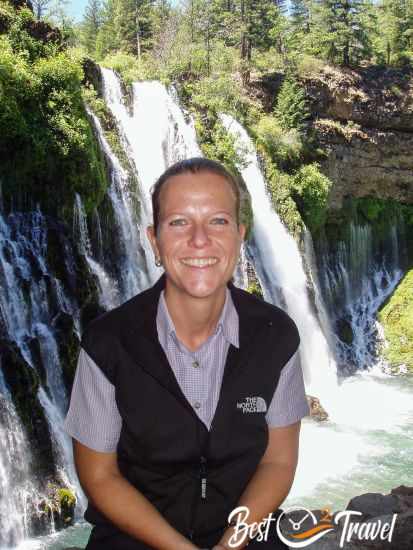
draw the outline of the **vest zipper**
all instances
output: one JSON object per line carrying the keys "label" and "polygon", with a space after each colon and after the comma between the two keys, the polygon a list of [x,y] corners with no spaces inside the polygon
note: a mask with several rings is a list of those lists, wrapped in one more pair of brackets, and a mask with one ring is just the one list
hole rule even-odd
{"label": "vest zipper", "polygon": [[201,499],[206,500],[207,496],[207,460],[205,456],[201,456],[200,459],[200,469],[201,491]]}

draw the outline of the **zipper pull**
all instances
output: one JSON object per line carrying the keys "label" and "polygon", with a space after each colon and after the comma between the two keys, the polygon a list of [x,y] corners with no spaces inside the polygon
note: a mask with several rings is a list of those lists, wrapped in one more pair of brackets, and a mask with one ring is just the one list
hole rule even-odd
{"label": "zipper pull", "polygon": [[201,489],[201,499],[206,499],[207,495],[207,461],[206,457],[202,456],[200,458],[200,467]]}

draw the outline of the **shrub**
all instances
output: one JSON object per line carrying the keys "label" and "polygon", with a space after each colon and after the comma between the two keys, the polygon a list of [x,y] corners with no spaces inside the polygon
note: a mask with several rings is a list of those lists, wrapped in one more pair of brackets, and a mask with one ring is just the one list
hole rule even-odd
{"label": "shrub", "polygon": [[259,119],[258,124],[254,127],[254,131],[257,143],[258,149],[264,149],[279,168],[283,169],[287,169],[295,165],[299,162],[303,147],[300,134],[296,129],[285,130],[280,125],[279,121],[273,116],[269,115],[265,115]]}
{"label": "shrub", "polygon": [[271,163],[270,159],[264,157],[266,175],[267,187],[271,200],[273,206],[290,233],[297,237],[300,233],[303,227],[302,220],[295,203],[290,194],[290,184],[291,176],[281,172]]}
{"label": "shrub", "polygon": [[133,55],[122,51],[118,51],[105,57],[101,64],[104,66],[112,69],[119,73],[126,84],[131,85],[134,81],[145,80],[151,77],[151,71],[148,62],[145,62],[146,57],[142,56],[142,60],[140,61]]}
{"label": "shrub", "polygon": [[[82,69],[77,59],[69,52],[60,52],[56,54],[38,57],[34,61],[25,52],[13,51],[13,45],[7,36],[1,36],[0,42],[0,160],[5,197],[29,197],[34,201],[40,201],[46,209],[60,210],[61,214],[71,216],[73,196],[76,191],[83,196],[88,211],[102,198],[107,181],[101,156],[84,109],[81,92]],[[54,200],[58,191],[60,201]]]}
{"label": "shrub", "polygon": [[300,168],[291,180],[291,190],[292,196],[305,223],[312,233],[317,232],[325,222],[326,218],[326,211],[328,195],[332,184],[328,177],[321,173],[317,163],[314,163]]}

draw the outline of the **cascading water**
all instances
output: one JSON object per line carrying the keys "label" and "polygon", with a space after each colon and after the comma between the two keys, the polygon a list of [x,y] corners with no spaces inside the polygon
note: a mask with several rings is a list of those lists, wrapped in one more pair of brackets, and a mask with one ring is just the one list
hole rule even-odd
{"label": "cascading water", "polygon": [[110,277],[100,263],[93,258],[92,248],[89,236],[86,214],[83,205],[80,195],[76,194],[75,201],[73,221],[73,231],[74,241],[78,243],[79,251],[85,258],[92,273],[96,276],[99,286],[99,297],[102,307],[106,310],[111,309],[120,303],[120,299],[118,286]]}
{"label": "cascading water", "polygon": [[141,242],[145,251],[150,281],[154,282],[161,274],[161,270],[154,265],[151,247],[145,233],[146,226],[152,223],[150,200],[150,189],[162,172],[175,161],[194,156],[202,156],[196,141],[195,132],[192,124],[186,122],[183,114],[175,98],[167,92],[166,88],[159,82],[139,82],[133,84],[133,100],[130,110],[125,105],[125,100],[120,81],[116,74],[109,69],[101,68],[102,72],[104,96],[106,102],[116,120],[119,133],[129,159],[136,169],[140,186],[140,194],[142,202],[141,221],[142,234]]}
{"label": "cascading water", "polygon": [[[117,278],[119,281],[118,304],[130,298],[149,285],[147,273],[147,268],[141,242],[141,236],[140,221],[135,212],[133,206],[137,202],[138,190],[136,186],[136,181],[121,165],[118,159],[111,149],[105,137],[100,121],[93,113],[88,112],[93,123],[101,149],[105,156],[109,171],[111,183],[107,192],[114,214],[114,226],[111,230],[116,230],[116,246],[118,250],[118,261],[121,265]],[[95,216],[97,220],[98,234],[102,234],[100,219],[97,212]],[[99,261],[99,242],[97,260]]]}
{"label": "cascading water", "polygon": [[320,397],[325,405],[329,404],[335,383],[335,361],[308,298],[307,281],[298,247],[292,236],[289,234],[271,205],[265,189],[265,183],[261,172],[253,143],[242,126],[229,115],[221,115],[222,123],[229,133],[236,138],[238,151],[244,158],[246,166],[241,170],[243,178],[249,190],[254,218],[253,233],[250,246],[257,273],[263,288],[264,296],[268,301],[285,307],[297,324],[301,335],[300,354],[308,393]]}
{"label": "cascading water", "polygon": [[[344,507],[353,495],[368,490],[388,490],[402,483],[409,484],[409,457],[413,452],[413,402],[412,398],[413,384],[389,377],[373,368],[349,377],[337,384],[336,367],[333,353],[340,357],[340,347],[334,348],[338,338],[331,330],[335,323],[330,309],[337,308],[338,302],[321,295],[317,283],[326,277],[332,288],[330,272],[322,266],[317,270],[310,235],[305,236],[305,260],[313,282],[318,319],[309,302],[305,275],[296,243],[286,231],[270,204],[253,145],[245,130],[229,115],[221,115],[222,124],[236,139],[237,146],[247,165],[241,172],[251,195],[254,218],[253,238],[248,252],[254,261],[256,270],[267,299],[286,308],[297,323],[301,336],[301,357],[304,367],[307,393],[320,397],[329,414],[330,422],[318,424],[304,420],[300,443],[300,459],[294,484],[285,505]],[[397,262],[400,255],[400,247],[394,231],[388,244],[390,260],[374,263],[373,258],[378,255],[365,236],[368,230],[351,227],[350,245],[346,249],[343,243],[339,245],[343,251],[339,263],[343,284],[347,291],[345,305],[362,327],[363,338],[355,339],[352,352],[360,368],[374,366],[376,356],[372,353],[367,357],[363,350],[375,347],[374,331],[365,329],[375,323],[374,317],[381,302],[393,289],[401,274]],[[356,279],[359,291],[355,292],[355,282],[348,273]],[[359,266],[352,269],[349,258]]]}
{"label": "cascading water", "polygon": [[28,529],[26,511],[28,507],[28,501],[36,502],[37,494],[37,488],[28,467],[29,461],[28,457],[29,453],[26,439],[20,425],[20,420],[16,412],[0,369],[0,496],[0,548],[17,545],[27,535]]}
{"label": "cascading water", "polygon": [[340,337],[336,336],[337,355],[341,369],[345,372],[353,372],[358,369],[369,368],[381,361],[378,343],[380,335],[376,314],[380,306],[393,291],[403,274],[402,266],[404,253],[403,231],[399,231],[396,225],[390,226],[386,246],[379,249],[373,237],[371,226],[350,222],[348,240],[339,242],[335,251],[329,253],[319,254],[320,261],[321,283],[328,306],[330,319]]}
{"label": "cascading water", "polygon": [[[159,82],[138,82],[133,84],[133,95],[132,114],[125,106],[125,101],[119,79],[114,72],[103,68],[102,73],[104,85],[104,95],[108,105],[117,121],[119,132],[126,147],[126,151],[132,165],[136,167],[140,186],[142,205],[141,233],[152,221],[150,194],[151,187],[166,168],[177,161],[195,156],[203,156],[198,144],[192,121],[187,122],[179,105],[177,97],[173,90],[169,91]],[[241,250],[241,259],[234,275],[234,279],[238,285],[243,287],[247,286],[245,271],[243,267],[244,252]],[[145,236],[141,243],[149,255],[149,270],[152,282],[159,276],[160,270],[154,267],[152,259],[152,252]]]}
{"label": "cascading water", "polygon": [[[63,484],[79,490],[72,460],[70,441],[62,430],[63,416],[67,408],[67,398],[64,386],[57,344],[53,328],[53,321],[60,312],[77,319],[78,314],[75,304],[66,295],[60,280],[50,275],[47,263],[47,233],[46,220],[39,210],[26,214],[11,213],[6,219],[0,214],[0,280],[2,291],[0,298],[0,321],[3,332],[3,346],[13,345],[20,355],[21,368],[33,369],[45,386],[39,385],[36,401],[43,410],[50,434],[43,434],[51,439],[54,462],[57,474]],[[1,407],[0,428],[2,432],[1,484],[4,490],[0,492],[0,540],[4,547],[13,546],[21,542],[28,534],[30,514],[37,510],[38,503],[47,499],[43,480],[37,480],[35,472],[28,468],[32,461],[30,448],[11,399],[7,380],[1,373]],[[16,490],[8,491],[6,485],[12,481]],[[49,529],[53,529],[52,516]],[[3,371],[8,365],[2,365]]]}

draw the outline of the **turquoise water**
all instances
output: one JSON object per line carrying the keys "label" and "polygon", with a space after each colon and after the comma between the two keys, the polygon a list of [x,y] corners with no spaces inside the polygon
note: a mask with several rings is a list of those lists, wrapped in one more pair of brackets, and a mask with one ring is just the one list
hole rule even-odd
{"label": "turquoise water", "polygon": [[[332,420],[324,423],[316,423],[307,419],[303,420],[300,442],[300,458],[293,487],[283,507],[296,506],[318,509],[328,506],[333,510],[343,510],[352,497],[367,492],[387,493],[397,485],[413,485],[413,376],[395,377],[368,374],[353,378],[339,388],[336,397],[337,409],[331,413]],[[84,521],[59,533],[24,543],[18,550],[62,550],[71,546],[85,548],[91,527]]]}

